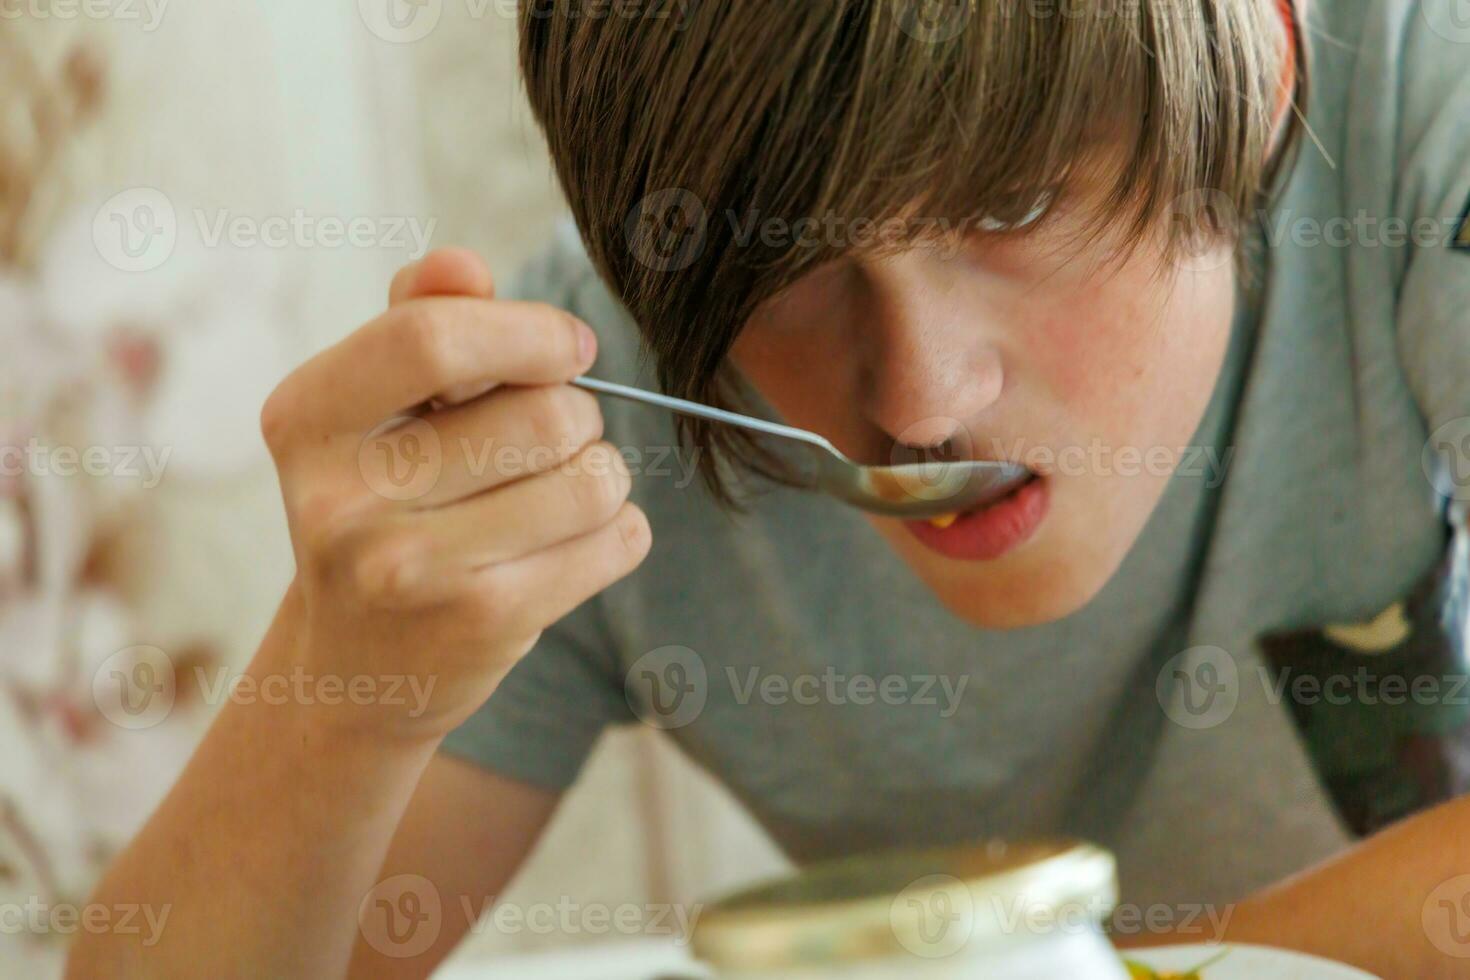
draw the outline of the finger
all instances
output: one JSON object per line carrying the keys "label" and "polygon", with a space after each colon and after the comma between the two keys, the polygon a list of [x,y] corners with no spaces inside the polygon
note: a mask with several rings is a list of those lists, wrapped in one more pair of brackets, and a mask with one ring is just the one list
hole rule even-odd
{"label": "finger", "polygon": [[[418,262],[404,268],[395,278],[390,293],[390,306],[429,296],[446,296],[457,295],[488,299],[495,298],[495,285],[489,267],[477,253],[464,248],[442,248],[431,252]],[[486,381],[455,386],[435,395],[435,404],[456,405],[471,401],[494,388],[498,382]]]}
{"label": "finger", "polygon": [[441,248],[430,252],[421,259],[405,266],[395,275],[390,288],[389,305],[393,306],[421,297],[458,295],[493,300],[495,293],[495,284],[489,267],[477,253],[464,248]]}
{"label": "finger", "polygon": [[493,617],[508,635],[530,634],[544,629],[637,568],[651,549],[652,535],[646,516],[635,504],[625,503],[611,521],[594,531],[509,562],[489,566],[477,573],[472,598],[476,609]]}
{"label": "finger", "polygon": [[603,416],[596,398],[588,392],[566,385],[505,388],[469,404],[434,412],[410,424],[373,435],[361,464],[369,474],[394,462],[423,457],[427,437],[438,468],[431,486],[424,486],[422,495],[412,501],[416,510],[441,507],[522,479],[561,467],[603,436]]}
{"label": "finger", "polygon": [[598,442],[557,469],[437,510],[398,514],[394,522],[399,532],[409,536],[423,551],[414,563],[416,586],[427,600],[443,598],[464,587],[467,578],[490,565],[512,561],[594,531],[611,521],[625,504],[632,486],[631,474],[616,447]]}
{"label": "finger", "polygon": [[391,307],[406,301],[410,297],[421,259],[402,266],[395,274],[390,284],[388,304]]}
{"label": "finger", "polygon": [[432,297],[413,300],[396,307],[306,363],[287,381],[289,403],[299,431],[309,437],[324,432],[367,432],[391,417],[413,412],[440,393],[465,385],[488,382],[528,385],[563,383],[585,372],[596,358],[596,339],[591,329],[567,312],[545,304],[481,300],[461,297]]}

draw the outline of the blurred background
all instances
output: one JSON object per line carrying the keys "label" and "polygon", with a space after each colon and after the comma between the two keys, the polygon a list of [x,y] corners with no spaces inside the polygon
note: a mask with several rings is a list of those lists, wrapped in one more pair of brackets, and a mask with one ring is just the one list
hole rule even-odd
{"label": "blurred background", "polygon": [[[169,786],[224,696],[224,683],[248,661],[293,569],[272,469],[257,430],[259,405],[289,368],[381,311],[392,271],[433,245],[466,245],[483,252],[502,281],[540,248],[564,215],[516,76],[514,0],[359,0],[327,4],[266,0],[88,0],[16,0],[0,4],[0,551],[0,873],[0,976],[59,976],[70,930],[49,910],[82,904],[108,857],[130,837]],[[642,903],[694,901],[781,870],[782,859],[726,794],[648,730],[610,733],[507,900],[518,902]],[[492,968],[500,957],[608,937],[484,929],[467,942],[453,969]],[[161,692],[143,705],[118,694],[138,688]]]}

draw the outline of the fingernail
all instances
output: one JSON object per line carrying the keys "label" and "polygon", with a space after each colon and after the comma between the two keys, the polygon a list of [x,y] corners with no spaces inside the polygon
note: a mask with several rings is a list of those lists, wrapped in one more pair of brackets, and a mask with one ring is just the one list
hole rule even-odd
{"label": "fingernail", "polygon": [[584,323],[578,323],[578,338],[580,362],[584,367],[588,367],[595,361],[597,350],[597,338],[595,332]]}

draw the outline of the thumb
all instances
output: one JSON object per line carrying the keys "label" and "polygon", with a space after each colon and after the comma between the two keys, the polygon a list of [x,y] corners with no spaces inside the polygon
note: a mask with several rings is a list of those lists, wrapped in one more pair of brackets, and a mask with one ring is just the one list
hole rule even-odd
{"label": "thumb", "polygon": [[390,289],[389,306],[395,306],[414,299],[432,296],[461,296],[488,299],[494,299],[495,286],[489,267],[478,254],[466,248],[441,248],[430,252],[418,261],[405,266],[395,275]]}

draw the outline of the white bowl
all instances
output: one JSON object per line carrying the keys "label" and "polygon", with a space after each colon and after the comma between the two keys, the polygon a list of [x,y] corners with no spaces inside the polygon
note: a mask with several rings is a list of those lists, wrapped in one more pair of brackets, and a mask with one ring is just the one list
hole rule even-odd
{"label": "white bowl", "polygon": [[1304,954],[1265,947],[1235,944],[1212,944],[1125,951],[1126,958],[1159,971],[1183,971],[1207,961],[1227,950],[1228,954],[1201,973],[1202,980],[1380,980],[1373,975],[1351,967]]}

